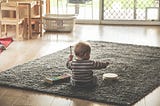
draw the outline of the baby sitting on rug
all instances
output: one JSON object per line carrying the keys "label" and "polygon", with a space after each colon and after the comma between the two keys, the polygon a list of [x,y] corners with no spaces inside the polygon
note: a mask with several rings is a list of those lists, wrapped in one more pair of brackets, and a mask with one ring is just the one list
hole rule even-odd
{"label": "baby sitting on rug", "polygon": [[96,69],[100,69],[105,68],[110,64],[107,62],[105,63],[92,60],[90,60],[91,47],[89,43],[87,42],[80,42],[76,44],[74,49],[74,53],[76,57],[75,61],[74,59],[73,61],[73,55],[71,54],[70,53],[69,58],[66,65],[67,67],[67,68],[71,69],[72,74],[71,79],[70,81],[72,86],[77,87],[93,87],[97,85],[97,77],[93,75],[93,71],[91,70]]}

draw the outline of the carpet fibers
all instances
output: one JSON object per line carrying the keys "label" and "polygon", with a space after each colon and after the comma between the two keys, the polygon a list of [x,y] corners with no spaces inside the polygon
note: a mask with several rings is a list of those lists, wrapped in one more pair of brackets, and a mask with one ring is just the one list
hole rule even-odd
{"label": "carpet fibers", "polygon": [[[110,62],[110,65],[105,69],[98,70],[94,70],[94,74],[97,76],[99,81],[98,86],[92,89],[76,89],[71,87],[69,83],[58,83],[51,85],[45,84],[43,80],[46,76],[55,76],[60,75],[66,72],[68,73],[70,72],[65,65],[68,58],[69,52],[69,48],[62,50],[57,52],[29,62],[12,68],[0,73],[0,85],[3,86],[15,87],[43,92],[47,93],[60,95],[68,97],[72,97],[84,99],[94,101],[113,104],[118,105],[132,105],[137,102],[145,96],[151,92],[160,85],[160,48],[156,47],[152,47],[135,45],[123,44],[107,42],[97,41],[90,41],[92,47],[91,58],[96,60],[105,62],[106,61]],[[102,78],[103,73],[107,73],[112,72],[118,74],[119,79],[114,81],[109,80],[107,81],[103,81]]]}

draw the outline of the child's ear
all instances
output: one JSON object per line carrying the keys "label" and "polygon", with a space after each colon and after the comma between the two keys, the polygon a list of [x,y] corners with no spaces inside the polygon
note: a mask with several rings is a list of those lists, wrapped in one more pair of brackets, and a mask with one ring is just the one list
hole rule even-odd
{"label": "child's ear", "polygon": [[86,57],[90,57],[90,54],[89,53],[85,53],[84,56]]}
{"label": "child's ear", "polygon": [[88,56],[90,54],[86,53],[85,52],[84,56]]}
{"label": "child's ear", "polygon": [[86,61],[87,60],[90,58],[90,54],[89,53],[85,53],[84,58],[85,56]]}

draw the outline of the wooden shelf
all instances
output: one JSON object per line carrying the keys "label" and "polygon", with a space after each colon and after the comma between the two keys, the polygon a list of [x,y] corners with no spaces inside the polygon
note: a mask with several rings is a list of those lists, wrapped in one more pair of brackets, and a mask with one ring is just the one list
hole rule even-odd
{"label": "wooden shelf", "polygon": [[[42,0],[28,0],[30,1],[22,0],[13,0],[6,3],[1,3],[0,19],[1,21],[2,26],[6,24],[13,25],[15,25],[20,24],[24,22],[26,24],[24,28],[26,27],[27,28],[26,33],[27,31],[27,39],[31,39],[32,37],[32,33],[36,33],[41,35],[39,36],[42,36],[42,3],[43,5]],[[17,40],[19,35],[17,32],[16,35]],[[15,16],[18,16],[18,18],[15,18]],[[20,30],[16,29],[16,32]],[[4,16],[2,15],[3,13],[5,14]],[[18,28],[18,26],[15,27]]]}
{"label": "wooden shelf", "polygon": [[18,40],[23,38],[23,35],[21,35],[20,26],[20,25],[24,25],[24,19],[23,15],[22,17],[20,13],[21,9],[19,7],[19,3],[17,2],[4,2],[0,4],[1,5],[0,8],[1,6],[0,11],[0,16],[1,24],[1,28],[0,32],[2,37],[2,28],[3,26],[5,30],[4,31],[7,36],[7,27],[8,25],[12,25],[16,26],[16,39]]}

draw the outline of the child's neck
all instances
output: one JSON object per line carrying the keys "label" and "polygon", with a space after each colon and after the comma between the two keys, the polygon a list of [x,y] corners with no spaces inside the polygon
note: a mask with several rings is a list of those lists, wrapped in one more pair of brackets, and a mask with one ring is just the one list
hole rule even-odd
{"label": "child's neck", "polygon": [[77,56],[76,60],[88,60],[90,59],[85,59],[78,57]]}
{"label": "child's neck", "polygon": [[79,57],[75,58],[78,60],[85,60]]}

